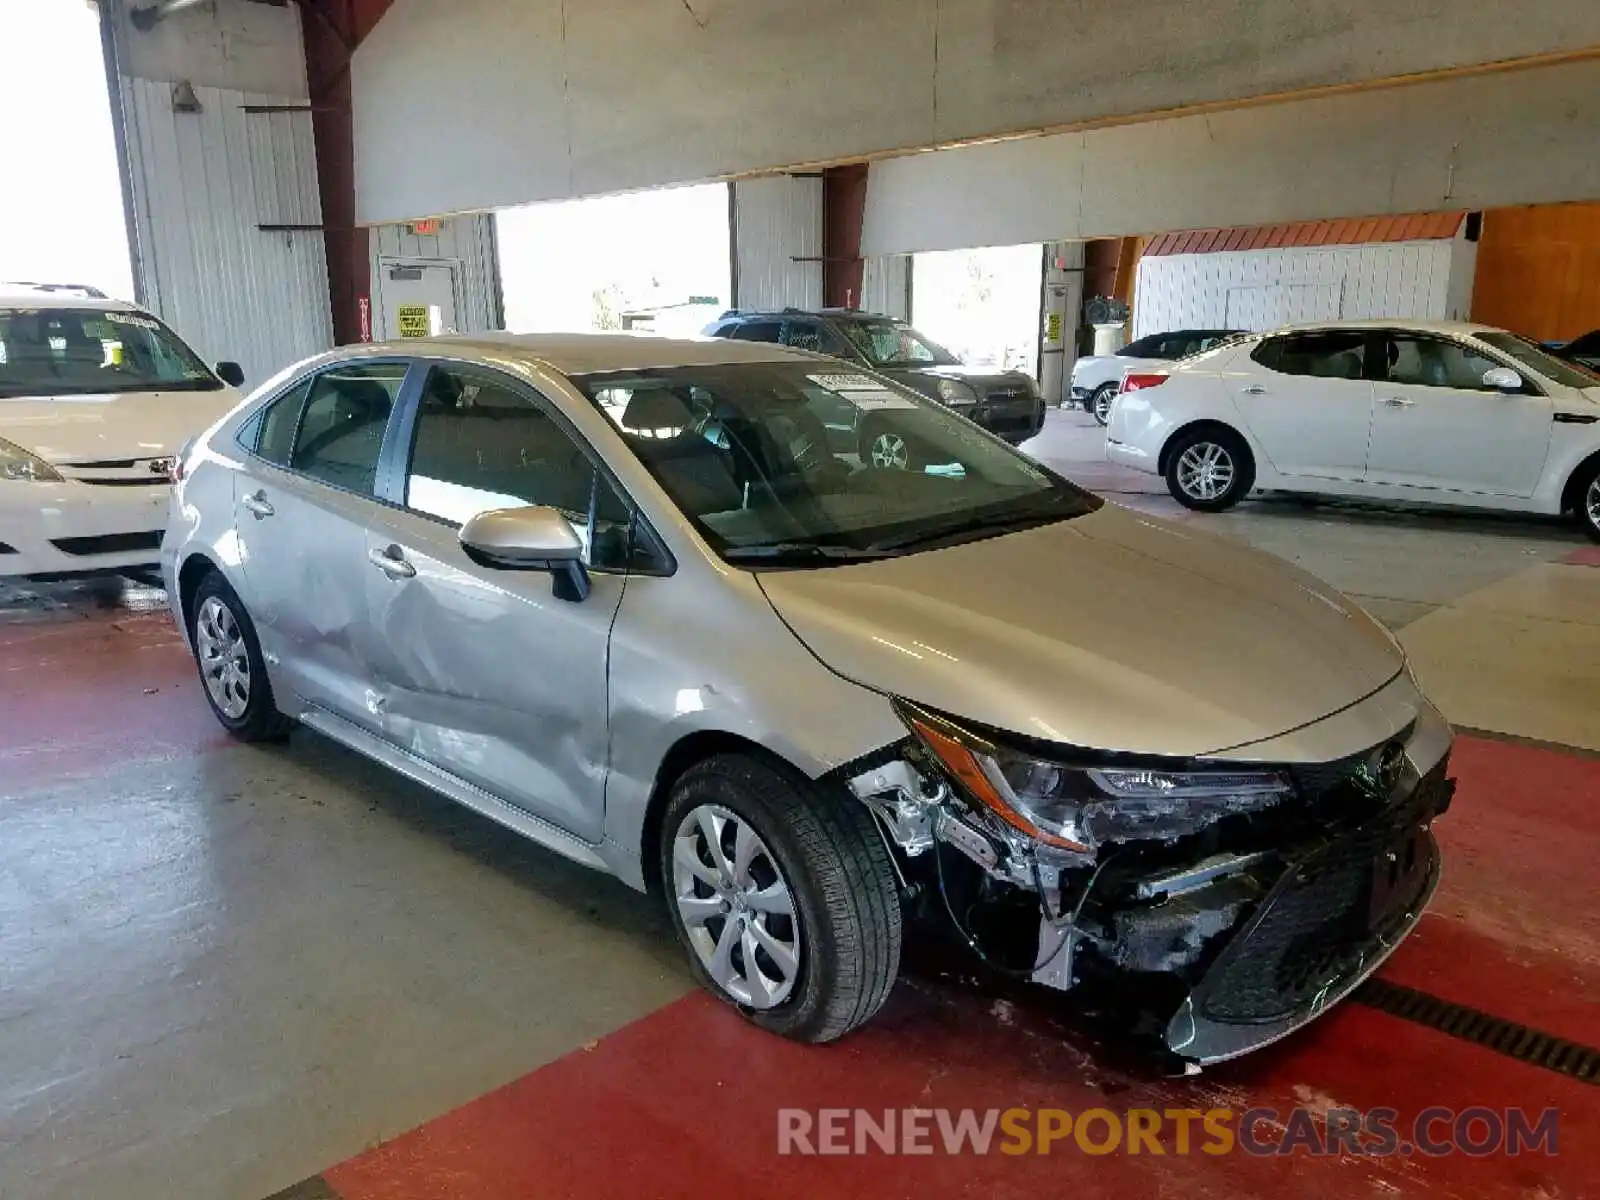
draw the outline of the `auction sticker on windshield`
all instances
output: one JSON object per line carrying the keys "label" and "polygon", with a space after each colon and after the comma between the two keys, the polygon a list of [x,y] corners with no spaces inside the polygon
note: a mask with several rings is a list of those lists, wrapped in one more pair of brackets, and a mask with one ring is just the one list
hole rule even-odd
{"label": "auction sticker on windshield", "polygon": [[916,409],[916,403],[885,388],[880,382],[863,375],[836,375],[808,375],[807,379],[819,386],[842,396],[862,410],[895,409]]}

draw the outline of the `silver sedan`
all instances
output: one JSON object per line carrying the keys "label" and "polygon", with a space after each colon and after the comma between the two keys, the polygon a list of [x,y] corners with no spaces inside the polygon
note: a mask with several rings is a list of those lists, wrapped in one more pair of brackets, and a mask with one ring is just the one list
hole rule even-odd
{"label": "silver sedan", "polygon": [[[1418,692],[1396,642],[1361,610],[1310,576],[1242,546],[1107,505],[953,412],[881,376],[813,353],[760,344],[621,336],[489,336],[343,348],[285,371],[202,436],[181,457],[162,554],[169,595],[218,720],[241,739],[281,738],[297,725],[335,739],[556,852],[664,896],[693,969],[708,988],[764,1028],[805,1041],[830,1041],[870,1019],[891,992],[906,921],[944,921],[992,968],[1052,988],[1114,991],[1171,1053],[1196,1063],[1230,1057],[1286,1034],[1348,993],[1416,923],[1439,875],[1431,822],[1449,803],[1449,726]],[[912,450],[892,464],[862,458],[855,430],[870,418]]]}

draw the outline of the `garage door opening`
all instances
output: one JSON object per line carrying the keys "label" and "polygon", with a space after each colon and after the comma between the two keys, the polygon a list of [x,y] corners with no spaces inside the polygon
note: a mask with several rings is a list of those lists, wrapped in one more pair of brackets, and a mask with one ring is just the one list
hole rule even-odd
{"label": "garage door opening", "polygon": [[544,203],[496,213],[507,328],[514,332],[578,332],[635,329],[680,336],[698,332],[732,303],[728,185],[718,183],[567,202]]}
{"label": "garage door opening", "polygon": [[970,365],[1021,371],[1038,378],[1042,255],[1039,244],[1021,245],[919,253],[913,259],[912,318],[915,326]]}
{"label": "garage door opening", "polygon": [[4,11],[5,33],[0,38],[0,110],[8,114],[4,160],[8,166],[0,193],[0,280],[72,283],[96,287],[115,298],[134,299],[121,174],[116,151],[97,7],[60,0],[10,0]]}

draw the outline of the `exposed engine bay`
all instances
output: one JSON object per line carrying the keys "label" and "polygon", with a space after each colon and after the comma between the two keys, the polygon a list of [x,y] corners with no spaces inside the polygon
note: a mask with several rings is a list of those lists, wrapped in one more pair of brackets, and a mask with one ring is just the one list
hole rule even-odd
{"label": "exposed engine bay", "polygon": [[1337,761],[1305,765],[1138,760],[1118,755],[1066,754],[1060,746],[1020,745],[904,704],[902,714],[915,736],[847,769],[842,780],[875,814],[896,858],[906,895],[924,916],[950,923],[969,948],[993,969],[1056,989],[1106,991],[1133,1017],[1133,1028],[1188,1064],[1218,1061],[1255,1049],[1313,1019],[1363,980],[1416,923],[1438,880],[1439,854],[1430,823],[1449,806],[1455,785],[1447,777],[1449,727],[1408,728],[1382,743]]}

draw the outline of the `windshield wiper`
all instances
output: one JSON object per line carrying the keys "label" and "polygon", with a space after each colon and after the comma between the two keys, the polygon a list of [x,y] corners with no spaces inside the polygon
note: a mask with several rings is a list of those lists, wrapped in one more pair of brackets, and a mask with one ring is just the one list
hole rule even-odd
{"label": "windshield wiper", "polygon": [[896,552],[883,548],[858,548],[835,544],[793,541],[731,547],[723,550],[723,557],[729,561],[773,561],[780,560],[813,561],[822,560],[843,562],[872,560],[894,557]]}
{"label": "windshield wiper", "polygon": [[1046,513],[1033,511],[1022,514],[975,515],[873,543],[872,550],[894,553],[917,546],[959,538],[967,534],[981,534],[987,536],[998,536],[1056,522],[1075,514],[1063,512]]}

